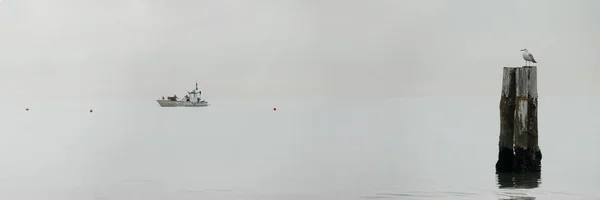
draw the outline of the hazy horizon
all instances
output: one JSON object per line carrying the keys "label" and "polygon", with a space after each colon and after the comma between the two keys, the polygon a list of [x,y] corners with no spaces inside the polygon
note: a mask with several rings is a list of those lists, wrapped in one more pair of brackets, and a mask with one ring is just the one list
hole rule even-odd
{"label": "hazy horizon", "polygon": [[423,96],[499,96],[502,67],[525,65],[519,49],[528,48],[538,61],[540,96],[565,96],[578,95],[595,96],[600,89],[599,72],[596,68],[600,63],[599,27],[595,22],[600,16],[595,10],[600,2],[588,1],[520,1],[484,2],[472,0],[452,1],[398,1],[386,0],[364,1],[293,1],[257,0],[253,1],[131,0],[86,1],[74,0],[5,0],[0,3],[0,81],[4,97],[1,102],[43,98],[54,99],[139,98],[154,99],[165,95],[180,94],[193,87],[196,80],[209,98],[303,97],[307,95],[326,98],[361,96],[384,98]]}
{"label": "hazy horizon", "polygon": [[[600,96],[600,50],[599,1],[517,0],[499,1],[451,0],[325,0],[321,1],[279,0],[102,0],[0,0],[0,85],[3,97],[0,101],[1,120],[9,122],[2,129],[0,152],[4,162],[0,174],[0,198],[20,200],[69,200],[194,199],[251,200],[420,199],[533,199],[598,198],[599,137],[594,122]],[[515,67],[525,65],[520,50],[527,48],[538,62],[538,118],[539,146],[543,154],[542,173],[532,176],[496,176],[494,168],[498,153],[500,91],[503,67]],[[155,100],[162,96],[183,95],[197,82],[211,106],[200,108],[162,108]]]}

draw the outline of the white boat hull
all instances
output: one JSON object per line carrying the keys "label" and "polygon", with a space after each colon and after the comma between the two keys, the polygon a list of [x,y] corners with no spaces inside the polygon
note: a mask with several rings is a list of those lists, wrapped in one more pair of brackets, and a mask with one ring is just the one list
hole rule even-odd
{"label": "white boat hull", "polygon": [[163,100],[157,100],[157,101],[161,107],[204,107],[209,106],[208,102],[203,100],[199,102],[195,102],[190,101],[190,102],[185,101],[181,101]]}

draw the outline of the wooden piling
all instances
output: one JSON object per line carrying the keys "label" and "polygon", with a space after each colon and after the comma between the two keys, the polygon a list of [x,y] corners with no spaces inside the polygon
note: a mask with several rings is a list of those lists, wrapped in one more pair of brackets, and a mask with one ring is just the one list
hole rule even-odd
{"label": "wooden piling", "polygon": [[541,152],[538,145],[537,104],[537,68],[533,66],[525,66],[517,68],[505,67],[503,73],[503,82],[501,99],[500,104],[500,117],[501,125],[500,129],[498,162],[496,164],[496,170],[498,173],[505,172],[541,172]]}
{"label": "wooden piling", "polygon": [[515,74],[516,68],[506,67],[503,70],[502,89],[500,103],[500,125],[499,148],[498,160],[496,164],[496,172],[512,172],[514,163],[513,142],[515,98],[516,87]]}
{"label": "wooden piling", "polygon": [[537,81],[537,67],[533,66],[529,68],[529,86],[530,84],[528,99],[528,110],[529,110],[527,118],[528,123],[527,144],[527,154],[529,162],[527,168],[528,172],[541,172],[541,162],[542,156],[541,151],[538,144],[538,121],[537,110],[538,104]]}
{"label": "wooden piling", "polygon": [[517,68],[515,73],[516,81],[516,101],[514,115],[515,124],[514,125],[514,153],[515,151],[514,167],[513,172],[527,172],[528,159],[527,150],[527,143],[529,128],[528,118],[529,110],[528,102],[529,98],[530,84],[529,80],[530,72],[529,68],[522,67],[524,68]]}

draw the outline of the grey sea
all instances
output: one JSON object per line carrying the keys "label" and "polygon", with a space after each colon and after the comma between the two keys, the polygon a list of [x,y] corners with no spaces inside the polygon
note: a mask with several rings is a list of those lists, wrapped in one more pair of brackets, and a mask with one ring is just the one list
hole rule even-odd
{"label": "grey sea", "polygon": [[155,101],[102,104],[65,104],[7,105],[1,108],[3,123],[0,142],[0,199],[15,200],[190,200],[195,199],[244,200],[282,200],[431,199],[600,199],[600,156],[600,132],[597,127],[599,108],[596,98],[578,99],[544,97],[540,94],[539,115],[540,146],[543,154],[542,174],[496,176],[494,168],[497,159],[499,123],[498,98],[415,98],[378,100],[298,101],[212,101],[209,108],[161,108]]}

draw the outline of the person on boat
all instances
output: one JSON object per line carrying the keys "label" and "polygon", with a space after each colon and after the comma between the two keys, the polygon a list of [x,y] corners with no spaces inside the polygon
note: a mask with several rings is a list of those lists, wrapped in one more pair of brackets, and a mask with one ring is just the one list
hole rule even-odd
{"label": "person on boat", "polygon": [[165,98],[166,97],[162,96],[162,100],[165,100]]}
{"label": "person on boat", "polygon": [[197,100],[198,104],[200,102],[200,98],[198,96]]}

